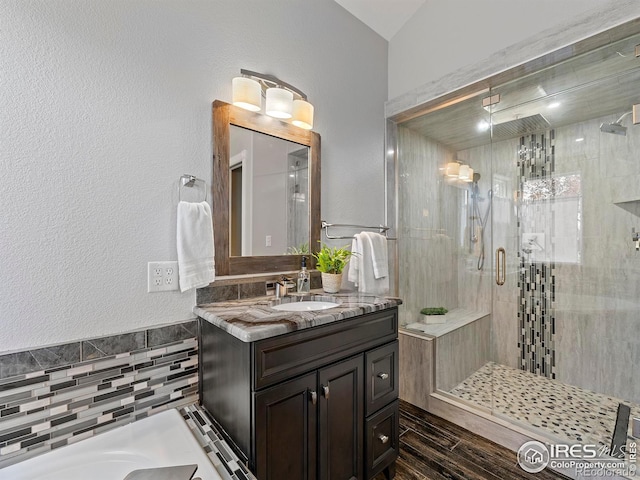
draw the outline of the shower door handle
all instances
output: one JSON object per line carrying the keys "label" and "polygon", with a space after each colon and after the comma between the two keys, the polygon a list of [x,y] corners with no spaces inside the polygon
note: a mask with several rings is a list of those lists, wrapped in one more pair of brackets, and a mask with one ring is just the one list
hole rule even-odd
{"label": "shower door handle", "polygon": [[500,286],[504,285],[506,277],[506,252],[504,248],[501,247],[496,250],[496,284]]}

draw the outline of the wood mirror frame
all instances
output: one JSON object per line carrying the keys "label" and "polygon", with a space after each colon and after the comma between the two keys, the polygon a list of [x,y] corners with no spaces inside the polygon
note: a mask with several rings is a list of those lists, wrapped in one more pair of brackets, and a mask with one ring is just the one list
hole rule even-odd
{"label": "wood mirror frame", "polygon": [[[299,270],[301,262],[300,255],[252,256],[230,257],[230,195],[229,168],[230,146],[230,124],[283,139],[309,147],[309,245],[311,253],[318,251],[321,231],[320,208],[321,183],[320,152],[320,135],[310,130],[305,130],[271,117],[249,111],[216,99],[213,103],[213,173],[212,192],[213,206],[212,210],[215,248],[215,267],[217,276]],[[314,259],[310,256],[308,265],[312,269],[315,264]]]}

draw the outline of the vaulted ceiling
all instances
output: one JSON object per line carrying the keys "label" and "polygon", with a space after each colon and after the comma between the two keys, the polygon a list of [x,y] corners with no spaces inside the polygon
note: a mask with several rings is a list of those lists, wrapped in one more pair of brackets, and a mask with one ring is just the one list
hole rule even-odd
{"label": "vaulted ceiling", "polygon": [[426,0],[334,0],[340,5],[388,41],[393,37],[414,13],[424,4]]}

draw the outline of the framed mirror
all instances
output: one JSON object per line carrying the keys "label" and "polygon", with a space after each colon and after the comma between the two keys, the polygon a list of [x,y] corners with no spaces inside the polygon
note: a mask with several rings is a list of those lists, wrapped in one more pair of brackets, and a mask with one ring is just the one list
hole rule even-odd
{"label": "framed mirror", "polygon": [[[321,223],[320,216],[320,136],[313,131],[305,130],[265,115],[248,111],[216,99],[213,105],[213,176],[212,189],[216,276],[298,270],[301,263],[300,254],[309,255],[319,249]],[[310,257],[310,268],[314,264]]]}

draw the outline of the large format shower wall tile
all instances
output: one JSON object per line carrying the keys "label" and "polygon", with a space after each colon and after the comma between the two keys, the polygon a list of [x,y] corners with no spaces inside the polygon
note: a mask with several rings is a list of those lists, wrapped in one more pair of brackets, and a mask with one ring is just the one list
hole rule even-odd
{"label": "large format shower wall tile", "polygon": [[563,309],[557,312],[556,353],[558,380],[597,392],[637,402],[640,397],[640,386],[637,381],[637,366],[640,359],[640,340],[637,334],[637,313],[634,311],[607,313],[598,309],[591,311],[585,308],[578,308],[573,311]]}
{"label": "large format shower wall tile", "polygon": [[493,311],[491,317],[492,321],[491,348],[491,357],[494,362],[506,365],[512,368],[518,368],[520,363],[520,357],[521,353],[518,344],[519,333],[517,321],[518,305],[512,301],[504,302],[496,300],[493,304]]}

